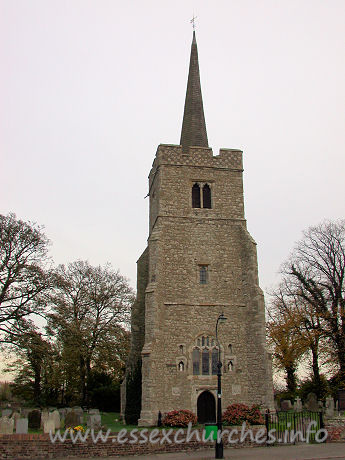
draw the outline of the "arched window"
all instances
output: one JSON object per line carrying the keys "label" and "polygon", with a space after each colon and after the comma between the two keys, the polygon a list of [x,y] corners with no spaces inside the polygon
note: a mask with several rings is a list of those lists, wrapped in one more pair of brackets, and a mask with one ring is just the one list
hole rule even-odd
{"label": "arched window", "polygon": [[233,352],[232,345],[233,344],[230,344],[229,343],[228,348],[230,354],[231,356]]}
{"label": "arched window", "polygon": [[215,343],[215,339],[207,335],[196,338],[196,345],[192,351],[193,373],[195,375],[217,375],[218,352],[218,348]]}
{"label": "arched window", "polygon": [[232,360],[231,359],[228,363],[228,371],[231,372],[233,371],[234,365]]}
{"label": "arched window", "polygon": [[183,345],[180,345],[179,347],[179,351],[182,355],[183,353]]}
{"label": "arched window", "polygon": [[200,186],[196,183],[195,183],[192,188],[192,207],[195,208],[199,208],[201,207],[200,192]]}
{"label": "arched window", "polygon": [[184,362],[182,361],[180,361],[178,365],[178,368],[180,372],[183,372],[184,370]]}
{"label": "arched window", "polygon": [[209,375],[210,367],[210,352],[206,347],[202,352],[202,375]]}
{"label": "arched window", "polygon": [[211,208],[211,190],[208,184],[205,184],[203,187],[203,208]]}
{"label": "arched window", "polygon": [[194,348],[192,355],[193,367],[193,374],[195,375],[199,375],[200,373],[200,351],[198,348]]}
{"label": "arched window", "polygon": [[212,353],[212,375],[217,375],[218,368],[217,363],[218,365],[218,350],[217,348],[213,348]]}

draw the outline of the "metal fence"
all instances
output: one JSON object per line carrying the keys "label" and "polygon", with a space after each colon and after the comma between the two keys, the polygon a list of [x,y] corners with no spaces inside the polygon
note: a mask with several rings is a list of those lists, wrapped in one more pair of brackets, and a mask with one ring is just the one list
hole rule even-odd
{"label": "metal fence", "polygon": [[296,442],[320,442],[318,438],[315,439],[315,432],[324,428],[323,416],[322,412],[302,411],[304,412],[287,412],[265,413],[265,421],[268,437],[268,444],[277,444],[281,443],[292,444],[296,444]]}

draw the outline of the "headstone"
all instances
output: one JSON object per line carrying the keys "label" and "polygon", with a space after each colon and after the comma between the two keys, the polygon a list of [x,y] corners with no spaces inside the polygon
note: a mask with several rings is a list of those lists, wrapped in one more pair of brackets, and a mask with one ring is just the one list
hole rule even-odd
{"label": "headstone", "polygon": [[83,424],[84,420],[84,414],[83,409],[79,406],[75,406],[73,409],[74,412],[79,416],[78,425],[81,424]]}
{"label": "headstone", "polygon": [[29,412],[28,416],[28,420],[29,428],[34,429],[39,429],[41,425],[41,414],[40,410],[36,409]]}
{"label": "headstone", "polygon": [[326,399],[325,412],[325,416],[330,418],[334,416],[335,415],[334,411],[335,413],[334,401],[333,397],[329,396]]}
{"label": "headstone", "polygon": [[28,417],[29,412],[33,409],[25,408],[23,408],[21,412],[21,415],[24,417]]}
{"label": "headstone", "polygon": [[21,417],[19,413],[18,412],[14,412],[11,416],[11,417],[14,421],[14,426],[16,426],[16,424],[17,420]]}
{"label": "headstone", "polygon": [[65,428],[74,428],[74,427],[79,425],[80,423],[80,415],[78,415],[73,409],[72,411],[66,414],[65,421]]}
{"label": "headstone", "polygon": [[282,400],[281,403],[281,410],[284,411],[288,411],[292,409],[292,404],[290,400]]}
{"label": "headstone", "polygon": [[308,394],[307,397],[305,404],[305,409],[310,411],[314,411],[315,412],[319,410],[319,407],[317,398],[316,394],[311,392],[311,393]]}
{"label": "headstone", "polygon": [[89,415],[93,415],[97,414],[98,415],[100,414],[99,409],[90,409],[88,412]]}
{"label": "headstone", "polygon": [[49,420],[53,420],[54,421],[55,429],[60,429],[61,425],[60,415],[58,411],[56,410],[49,414]]}
{"label": "headstone", "polygon": [[44,424],[48,419],[49,417],[49,412],[47,410],[43,410],[41,414],[41,419],[40,426],[43,430]]}
{"label": "headstone", "polygon": [[79,406],[75,406],[72,408],[75,412],[79,413],[83,413],[83,409]]}
{"label": "headstone", "polygon": [[44,426],[43,429],[44,433],[47,433],[52,432],[53,435],[55,432],[55,425],[54,420],[49,418],[48,420],[44,422]]}
{"label": "headstone", "polygon": [[101,429],[102,426],[101,421],[101,416],[98,414],[93,414],[95,415],[90,415],[88,416],[87,425],[88,428],[93,429],[96,431],[102,430]]}
{"label": "headstone", "polygon": [[6,416],[4,416],[0,418],[0,434],[13,434],[14,423],[14,419],[9,418]]}
{"label": "headstone", "polygon": [[302,402],[300,398],[301,397],[296,397],[294,404],[294,411],[299,412],[301,412],[303,409]]}
{"label": "headstone", "polygon": [[61,418],[65,417],[65,416],[67,412],[68,411],[64,408],[60,409],[58,409],[58,413],[59,412]]}
{"label": "headstone", "polygon": [[26,418],[21,418],[16,420],[16,433],[19,434],[27,434],[28,432],[28,419]]}
{"label": "headstone", "polygon": [[12,409],[6,409],[2,410],[2,417],[7,416],[5,417],[10,417],[12,413]]}

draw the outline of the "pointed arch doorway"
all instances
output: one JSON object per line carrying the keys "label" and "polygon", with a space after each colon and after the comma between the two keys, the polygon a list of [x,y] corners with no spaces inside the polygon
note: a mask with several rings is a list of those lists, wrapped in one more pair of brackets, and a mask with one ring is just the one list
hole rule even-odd
{"label": "pointed arch doorway", "polygon": [[207,423],[216,423],[216,408],[215,399],[213,395],[210,391],[203,391],[199,396],[197,402],[197,413],[198,423],[202,424]]}

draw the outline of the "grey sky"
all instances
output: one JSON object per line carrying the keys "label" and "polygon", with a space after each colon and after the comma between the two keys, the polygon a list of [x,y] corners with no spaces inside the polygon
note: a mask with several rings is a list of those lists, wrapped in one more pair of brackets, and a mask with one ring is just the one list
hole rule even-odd
{"label": "grey sky", "polygon": [[1,167],[0,200],[2,214],[13,210],[20,218],[33,220],[45,226],[47,235],[53,241],[52,254],[56,263],[65,263],[79,258],[102,264],[109,261],[135,284],[137,259],[146,244],[148,221],[147,178],[158,143],[179,144],[192,33],[189,21],[194,12],[197,16],[197,36],[202,87],[209,142],[216,155],[219,147],[244,149],[246,215],[249,229],[258,244],[261,285],[264,289],[276,281],[276,273],[303,229],[326,218],[344,218],[345,166],[345,0],[287,0],[175,1],[1,0],[0,5],[0,117]]}

